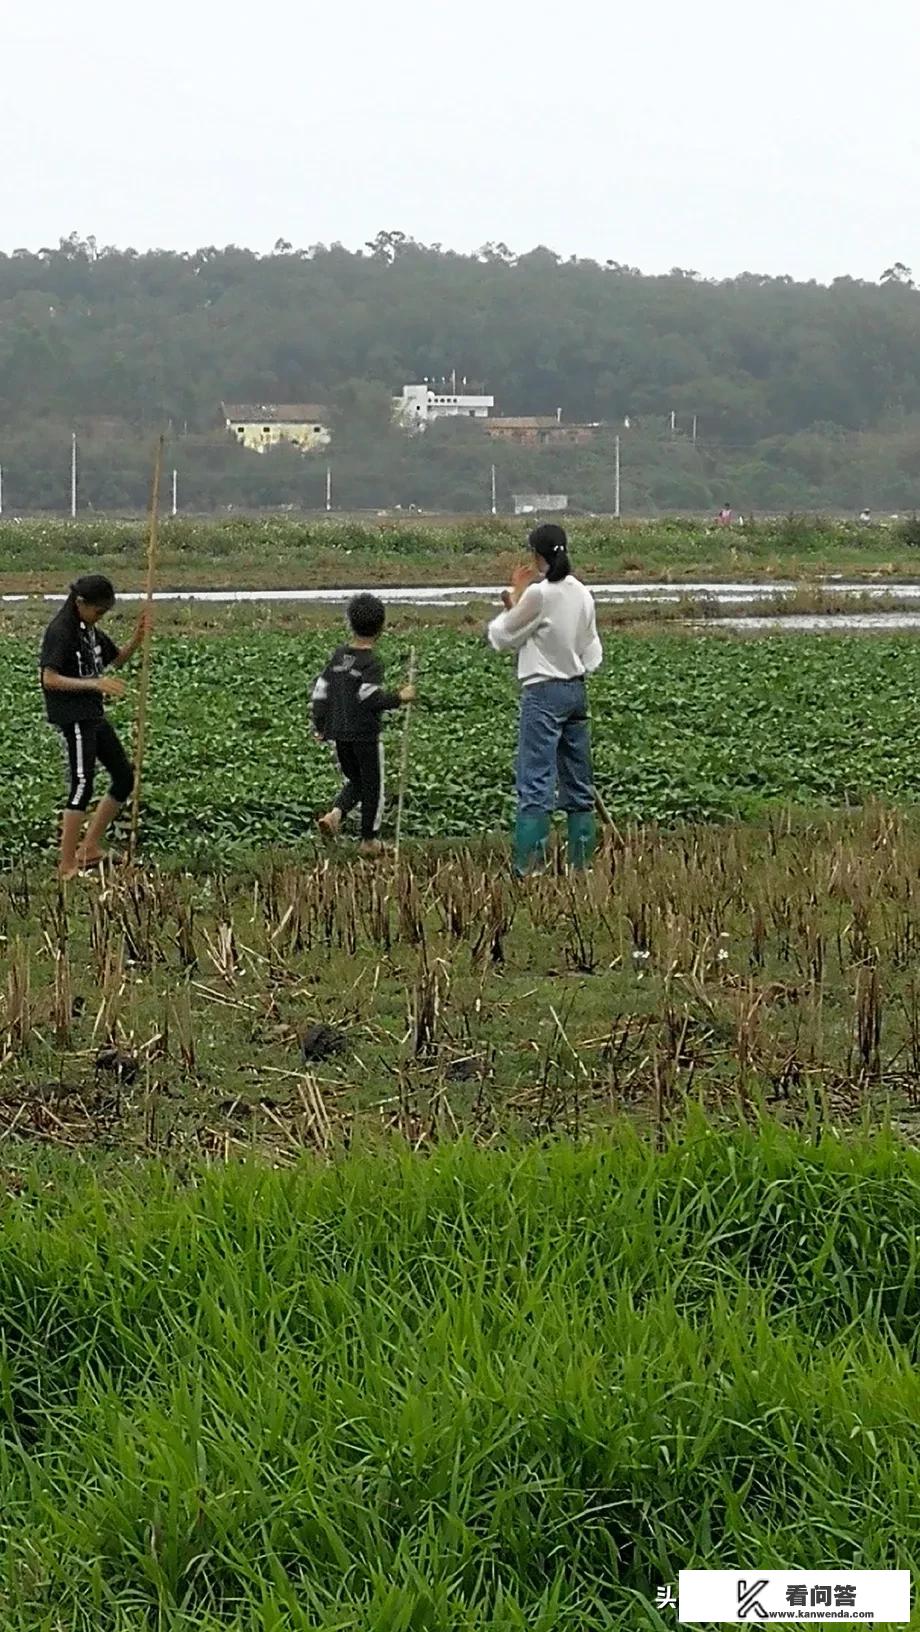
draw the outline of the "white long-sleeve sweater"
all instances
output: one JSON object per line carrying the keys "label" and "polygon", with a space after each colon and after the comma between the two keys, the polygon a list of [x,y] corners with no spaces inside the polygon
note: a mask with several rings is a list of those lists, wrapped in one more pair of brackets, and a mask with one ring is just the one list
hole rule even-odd
{"label": "white long-sleeve sweater", "polygon": [[525,686],[553,679],[568,680],[592,673],[600,667],[604,653],[597,631],[594,600],[587,588],[573,575],[555,583],[544,580],[527,587],[516,606],[495,618],[488,627],[488,639],[496,652],[518,652],[518,679]]}

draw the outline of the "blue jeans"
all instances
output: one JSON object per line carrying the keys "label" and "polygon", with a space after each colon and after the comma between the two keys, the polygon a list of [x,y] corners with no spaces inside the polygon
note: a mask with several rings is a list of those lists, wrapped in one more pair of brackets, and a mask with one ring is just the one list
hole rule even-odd
{"label": "blue jeans", "polygon": [[542,681],[523,688],[520,717],[517,768],[518,814],[552,813],[556,805],[556,791],[558,783],[560,808],[568,812],[591,811],[595,805],[585,681],[581,679]]}

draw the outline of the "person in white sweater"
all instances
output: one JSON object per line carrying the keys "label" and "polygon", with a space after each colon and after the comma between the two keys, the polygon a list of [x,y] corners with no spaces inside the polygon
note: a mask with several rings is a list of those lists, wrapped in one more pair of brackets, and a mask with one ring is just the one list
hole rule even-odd
{"label": "person in white sweater", "polygon": [[603,652],[597,629],[594,601],[589,591],[572,573],[565,530],[556,524],[543,524],[529,535],[534,564],[518,568],[503,598],[505,610],[488,625],[488,641],[497,652],[516,652],[522,693],[517,760],[517,817],[514,851],[515,869],[522,877],[543,865],[558,788],[560,806],[567,814],[569,864],[584,869],[592,855],[595,839],[595,801],[585,679],[602,665]]}

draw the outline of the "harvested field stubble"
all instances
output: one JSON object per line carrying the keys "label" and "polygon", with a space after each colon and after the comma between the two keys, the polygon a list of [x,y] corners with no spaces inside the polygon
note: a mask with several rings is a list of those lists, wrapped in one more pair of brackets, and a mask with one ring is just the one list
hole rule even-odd
{"label": "harvested field stubble", "polygon": [[52,887],[23,867],[0,884],[5,985],[0,1044],[0,1134],[11,1143],[28,1138],[166,1152],[202,1149],[223,1159],[257,1151],[274,1161],[293,1161],[304,1148],[330,1151],[361,1134],[395,1130],[416,1147],[465,1133],[486,1143],[511,1135],[580,1134],[627,1112],[665,1137],[695,1103],[729,1122],[767,1114],[813,1130],[891,1114],[909,1135],[920,1112],[920,993],[915,970],[920,928],[920,834],[915,823],[879,806],[850,819],[776,817],[758,826],[625,829],[609,836],[592,872],[580,879],[558,871],[520,887],[486,851],[414,852],[399,868],[325,860],[310,866],[280,857],[226,874],[118,870],[80,884],[63,904]]}

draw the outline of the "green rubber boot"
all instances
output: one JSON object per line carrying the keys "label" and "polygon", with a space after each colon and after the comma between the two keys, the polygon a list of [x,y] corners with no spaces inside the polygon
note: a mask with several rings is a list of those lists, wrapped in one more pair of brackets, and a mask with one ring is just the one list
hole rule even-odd
{"label": "green rubber boot", "polygon": [[594,852],[596,839],[596,826],[594,813],[590,811],[575,811],[567,814],[568,865],[575,870],[584,870],[589,864]]}
{"label": "green rubber boot", "polygon": [[547,843],[550,831],[551,817],[549,813],[531,812],[517,816],[514,839],[514,871],[520,878],[543,870],[547,862]]}

